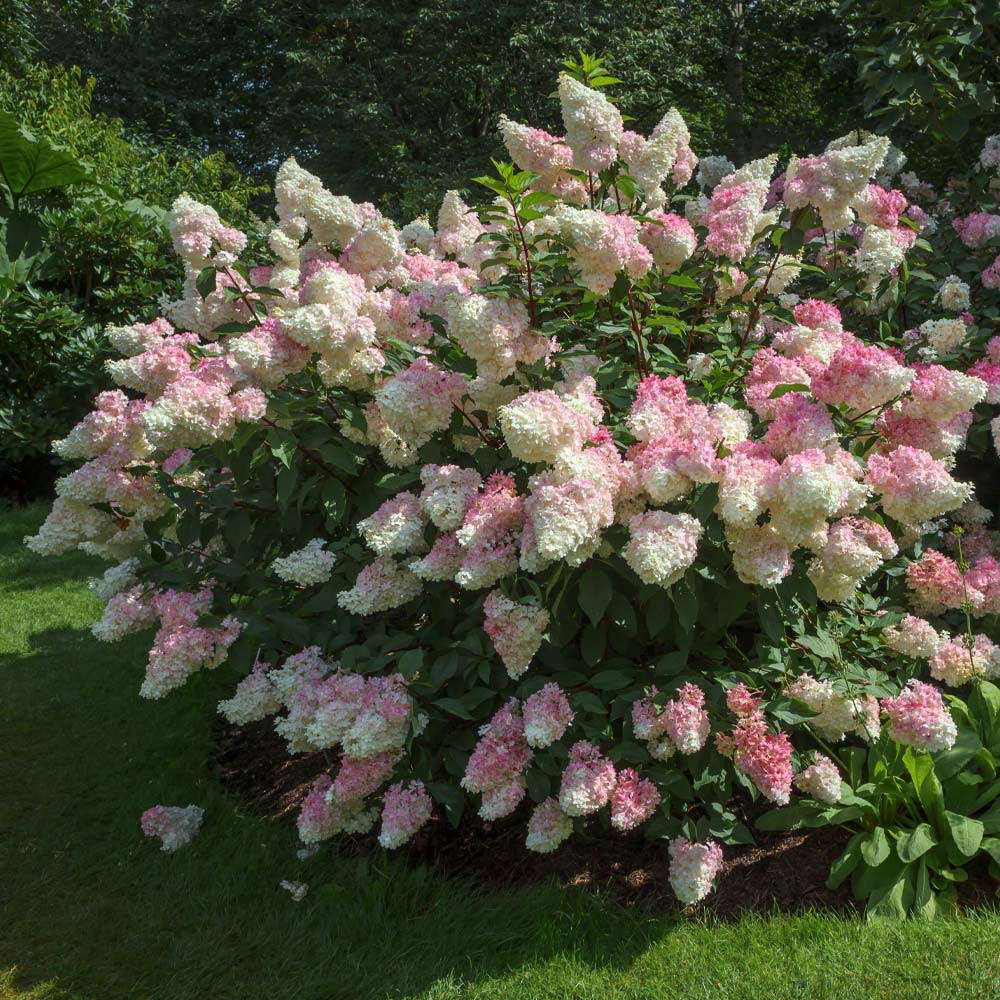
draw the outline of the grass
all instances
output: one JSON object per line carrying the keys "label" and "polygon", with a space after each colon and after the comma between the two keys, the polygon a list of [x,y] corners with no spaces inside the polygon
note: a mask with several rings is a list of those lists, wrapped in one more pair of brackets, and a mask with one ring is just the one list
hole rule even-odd
{"label": "grass", "polygon": [[[215,700],[234,683],[224,670],[200,677],[158,704],[137,698],[144,654],[142,637],[109,647],[95,642],[86,628],[100,610],[84,583],[99,567],[85,556],[40,562],[18,544],[43,516],[37,509],[0,513],[0,997],[4,1000],[230,1000],[362,1000],[393,997],[414,1000],[648,1000],[778,1000],[782,998],[938,1000],[1000,997],[999,916],[994,911],[938,923],[877,924],[813,914],[712,925],[694,920],[676,922],[621,908],[600,897],[550,888],[489,893],[386,858],[296,860],[294,830],[246,814],[217,786],[206,764]],[[173,856],[160,853],[138,833],[139,812],[153,803],[204,805],[206,825],[192,847]],[[282,878],[307,881],[311,891],[298,905],[277,885]]]}

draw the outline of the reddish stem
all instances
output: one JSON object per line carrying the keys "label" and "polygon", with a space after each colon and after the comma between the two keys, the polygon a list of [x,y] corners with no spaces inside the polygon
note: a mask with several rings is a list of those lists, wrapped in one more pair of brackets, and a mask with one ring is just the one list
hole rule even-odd
{"label": "reddish stem", "polygon": [[524,232],[515,201],[512,195],[508,195],[512,208],[513,216],[521,245],[525,266],[529,305],[530,323],[533,328],[537,325],[536,310],[536,305],[533,290],[533,284],[532,269]]}

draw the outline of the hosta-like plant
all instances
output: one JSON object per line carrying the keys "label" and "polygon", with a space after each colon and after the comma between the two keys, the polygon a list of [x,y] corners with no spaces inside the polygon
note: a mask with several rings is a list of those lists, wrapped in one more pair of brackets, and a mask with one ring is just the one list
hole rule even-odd
{"label": "hosta-like plant", "polygon": [[[960,218],[913,175],[892,189],[903,159],[885,138],[853,133],[778,170],[774,155],[742,166],[693,154],[682,115],[671,109],[649,137],[630,132],[606,91],[615,81],[588,57],[558,77],[564,136],[500,118],[510,162],[477,179],[485,202],[475,210],[451,190],[436,217],[397,227],[374,207],[332,194],[291,159],[278,170],[270,261],[241,260],[246,240],[208,207],[181,197],[169,220],[188,278],[157,322],[108,331],[122,358],[108,366],[120,389],[99,395],[94,413],[54,446],[87,464],[60,482],[53,513],[30,545],[42,554],[78,546],[117,561],[96,589],[109,602],[95,634],[109,640],[138,629],[156,629],[140,693],[163,698],[207,667],[228,671],[234,692],[219,708],[235,724],[272,716],[291,753],[322,749],[330,762],[303,805],[298,830],[307,844],[378,823],[383,846],[402,845],[438,810],[456,824],[469,809],[488,821],[522,814],[528,849],[549,852],[586,824],[670,839],[674,888],[686,903],[704,896],[723,860],[719,844],[748,841],[754,803],[833,795],[842,777],[829,744],[924,745],[899,737],[921,710],[905,682],[926,674],[954,686],[1000,672],[990,633],[1000,609],[1000,566],[993,557],[990,419],[1000,396],[1000,340],[990,337],[999,311],[988,268],[999,237],[986,172],[973,177]],[[936,751],[952,740],[942,706]]]}
{"label": "hosta-like plant", "polygon": [[[842,783],[836,763],[829,765],[830,785],[817,784],[813,798],[767,813],[756,822],[760,829],[781,830],[836,824],[855,830],[842,856],[834,863],[828,885],[834,889],[850,877],[856,897],[867,900],[869,915],[901,916],[910,913],[926,917],[955,908],[956,885],[967,880],[966,866],[978,857],[986,857],[990,874],[1000,877],[1000,782],[996,781],[1000,749],[1000,689],[988,681],[975,681],[966,702],[950,697],[950,713],[930,691],[909,691],[888,708],[894,725],[869,749],[851,746],[838,755],[845,777]],[[911,741],[915,732],[897,730],[895,712],[902,700],[923,702],[918,725],[927,730],[938,728],[937,750],[918,749]]]}

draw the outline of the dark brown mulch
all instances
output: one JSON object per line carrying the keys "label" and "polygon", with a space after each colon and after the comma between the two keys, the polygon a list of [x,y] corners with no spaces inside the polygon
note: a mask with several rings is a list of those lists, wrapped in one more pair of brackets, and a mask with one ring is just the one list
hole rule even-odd
{"label": "dark brown mulch", "polygon": [[[519,814],[492,825],[470,817],[456,831],[443,819],[432,820],[408,846],[404,855],[411,864],[429,864],[446,875],[464,877],[494,887],[512,887],[556,879],[560,885],[602,890],[624,906],[639,905],[658,912],[675,912],[679,906],[668,884],[668,855],[663,842],[646,842],[641,835],[603,835],[595,822],[593,835],[577,836],[552,855],[539,855],[526,850],[523,843],[526,815]],[[832,892],[824,887],[831,863],[841,852],[850,834],[839,827],[791,833],[757,833],[757,845],[726,847],[726,867],[702,908],[723,919],[750,912],[793,911],[811,906],[844,912],[856,910],[847,887]],[[251,811],[290,823],[314,778],[329,765],[323,753],[288,756],[283,741],[267,721],[242,727],[219,726],[213,763],[220,782]],[[336,849],[341,855],[362,855],[378,848],[374,834],[337,838]]]}

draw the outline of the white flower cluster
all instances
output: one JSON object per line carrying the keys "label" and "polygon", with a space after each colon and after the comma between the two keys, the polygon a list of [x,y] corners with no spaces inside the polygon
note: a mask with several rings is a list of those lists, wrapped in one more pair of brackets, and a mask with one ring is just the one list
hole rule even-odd
{"label": "white flower cluster", "polygon": [[391,556],[380,556],[373,563],[361,570],[353,587],[338,594],[338,605],[349,612],[363,616],[389,610],[398,607],[419,595],[422,590],[421,580],[405,567],[395,562]]}
{"label": "white flower cluster", "polygon": [[840,802],[842,795],[842,783],[839,771],[835,763],[825,755],[817,753],[814,758],[814,762],[795,777],[795,784],[804,793],[821,802],[832,804]]}
{"label": "white flower cluster", "polygon": [[426,548],[423,535],[427,517],[418,497],[413,492],[403,492],[384,502],[373,514],[359,522],[357,526],[366,543],[377,555],[410,554],[423,552]]}
{"label": "white flower cluster", "polygon": [[[285,161],[278,171],[275,184],[276,212],[281,223],[278,230],[285,239],[297,242],[308,228],[313,240],[319,244],[336,243],[344,247],[362,227],[363,219],[358,206],[345,196],[331,194],[323,185],[319,178],[300,167],[293,157]],[[283,259],[289,259],[288,248],[283,240],[272,240],[272,249]],[[275,241],[284,252],[278,252]]]}
{"label": "white flower cluster", "polygon": [[699,187],[710,193],[721,180],[735,171],[735,164],[725,156],[717,155],[701,157],[695,179]]}
{"label": "white flower cluster", "polygon": [[936,296],[943,309],[953,312],[961,312],[970,308],[970,286],[956,275],[952,274],[944,278],[939,288]]}
{"label": "white flower cluster", "polygon": [[106,570],[102,577],[89,580],[88,587],[100,601],[107,603],[116,595],[133,587],[138,581],[137,571],[140,565],[140,559],[132,557]]}
{"label": "white flower cluster", "polygon": [[578,169],[597,173],[614,162],[624,129],[623,121],[620,113],[604,94],[587,87],[564,72],[560,75],[558,90],[566,132],[565,142],[573,151],[575,165]]}
{"label": "white flower cluster", "polygon": [[219,702],[217,708],[219,713],[233,725],[241,726],[255,721],[259,721],[278,712],[284,702],[278,689],[268,676],[267,664],[258,661],[251,672],[238,685],[232,697]]}
{"label": "white flower cluster", "polygon": [[918,328],[936,357],[951,353],[964,341],[967,333],[967,328],[961,318],[944,318],[935,320],[927,320]]}
{"label": "white flower cluster", "polygon": [[161,839],[161,850],[165,852],[174,852],[190,844],[201,828],[205,810],[192,804],[187,807],[155,806],[146,811],[141,818],[141,827],[146,836]]}
{"label": "white flower cluster", "polygon": [[331,576],[332,568],[336,561],[334,554],[325,550],[326,540],[316,537],[301,549],[274,560],[271,567],[277,576],[286,581],[304,586],[310,586],[328,581]]}
{"label": "white flower cluster", "polygon": [[[673,171],[680,152],[689,148],[690,133],[682,116],[676,108],[670,108],[647,139],[634,133],[625,133],[621,145],[621,155],[631,176],[639,183],[645,192],[646,208],[657,208],[663,205],[666,196],[660,186]],[[687,169],[693,168],[693,161]]]}
{"label": "white flower cluster", "polygon": [[664,511],[652,510],[635,516],[629,521],[630,539],[625,551],[625,560],[644,583],[668,587],[681,578],[686,570],[695,560],[698,542],[704,532],[701,523],[688,513],[675,514]]}
{"label": "white flower cluster", "polygon": [[849,732],[868,742],[878,737],[877,707],[872,716],[872,702],[837,694],[831,680],[819,680],[808,674],[802,674],[787,687],[785,693],[790,697],[803,702],[818,715],[809,719],[809,725],[824,739],[834,742],[842,741]]}

